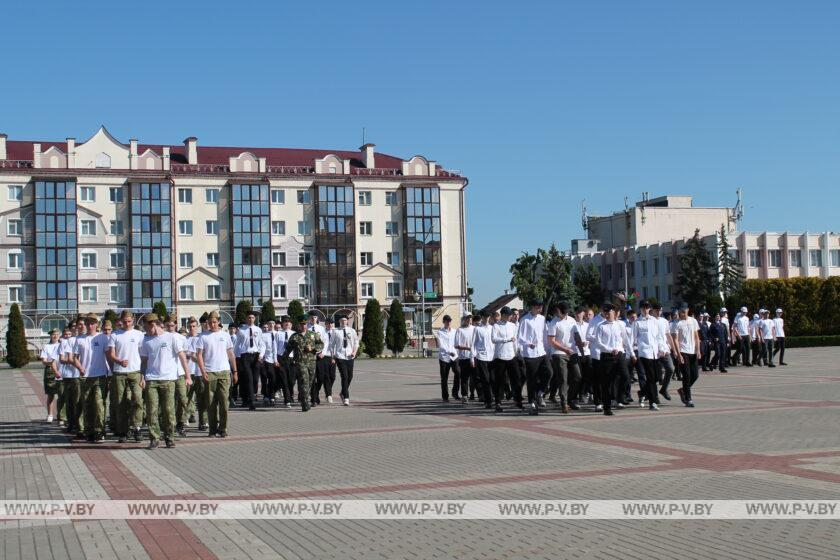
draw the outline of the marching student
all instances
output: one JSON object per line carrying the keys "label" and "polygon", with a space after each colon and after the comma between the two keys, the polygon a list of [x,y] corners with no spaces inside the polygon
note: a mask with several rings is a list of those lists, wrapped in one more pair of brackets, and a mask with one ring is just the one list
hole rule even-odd
{"label": "marching student", "polygon": [[144,337],[142,332],[134,328],[134,317],[131,311],[123,310],[120,316],[123,328],[113,332],[108,344],[107,357],[112,369],[111,388],[111,414],[114,419],[115,433],[120,444],[126,442],[130,431],[136,443],[141,441],[141,428],[143,421],[143,391],[141,387],[140,359],[139,350]]}
{"label": "marching student", "polygon": [[247,407],[251,411],[256,410],[255,403],[256,384],[259,379],[259,358],[262,353],[262,331],[255,325],[256,319],[256,313],[252,311],[247,314],[246,322],[236,331],[235,353],[238,359],[239,383],[239,393],[242,403],[242,407]]}
{"label": "marching student", "polygon": [[616,378],[625,358],[625,350],[632,354],[633,350],[628,337],[626,328],[623,322],[616,320],[616,309],[612,303],[605,303],[602,307],[602,313],[605,319],[599,323],[595,330],[594,347],[598,351],[600,372],[599,381],[604,414],[609,416],[614,414],[612,410],[613,390]]}
{"label": "marching student", "polygon": [[264,351],[262,358],[261,369],[261,376],[263,399],[264,406],[272,407],[276,406],[275,395],[277,391],[277,377],[278,371],[275,365],[277,361],[276,353],[278,333],[275,332],[274,326],[274,321],[271,320],[263,324],[263,331],[262,335]]}
{"label": "marching student", "polygon": [[442,320],[443,325],[434,333],[437,340],[442,400],[449,403],[448,379],[450,370],[454,372],[454,377],[452,391],[452,395],[454,399],[458,400],[461,393],[463,393],[463,403],[467,403],[467,383],[462,383],[458,370],[457,353],[454,346],[454,339],[455,333],[451,328],[451,318],[447,313]]}
{"label": "marching student", "polygon": [[[320,324],[320,319],[316,310],[311,310],[308,315],[308,325],[307,330],[317,333],[320,338],[322,343],[321,348],[316,356],[314,375],[310,381],[310,388],[311,396],[310,400],[312,408],[320,404],[320,389],[324,382],[330,363],[330,359],[324,355],[324,350],[328,347],[329,341],[329,337],[324,326]],[[333,402],[330,396],[328,402]]]}
{"label": "marching student", "polygon": [[[209,328],[203,325],[202,328],[208,328],[207,331],[200,332],[198,322],[195,317],[190,317],[188,321],[188,334],[185,349],[185,354],[188,359],[190,373],[192,380],[192,384],[189,388],[188,395],[188,402],[192,402],[197,414],[198,430],[203,431],[208,429],[207,419],[208,413],[208,384],[200,370],[198,363],[197,348],[201,335],[205,332],[209,332]],[[206,313],[202,316],[205,317],[205,325],[207,324]]]}
{"label": "marching student", "polygon": [[550,401],[556,402],[555,394],[559,389],[560,397],[560,407],[562,413],[569,413],[571,401],[576,400],[580,387],[581,378],[580,370],[570,361],[575,352],[575,340],[574,336],[575,320],[568,316],[569,307],[567,302],[561,302],[552,306],[550,311],[553,317],[547,328],[547,348],[550,356],[553,374],[550,386]]}
{"label": "marching student", "polygon": [[472,345],[475,328],[472,324],[472,317],[468,314],[461,318],[461,325],[455,332],[453,345],[457,353],[457,358],[458,366],[455,372],[455,385],[460,385],[462,389],[462,396],[466,399],[469,390],[469,400],[474,400],[475,372],[474,359]]}
{"label": "marching student", "polygon": [[[178,376],[176,380],[174,392],[175,428],[179,436],[186,437],[186,428],[185,423],[187,419],[189,402],[188,395],[188,386],[186,383],[186,375],[187,371],[180,361],[176,361],[176,365],[178,372]],[[173,334],[178,342],[178,347],[184,352],[188,367],[190,358],[187,348],[187,338],[177,330],[177,317],[171,315],[164,320],[164,327],[167,332]]]}
{"label": "marching student", "polygon": [[[182,336],[175,332],[166,332],[162,326],[161,320],[154,312],[143,317],[147,335],[140,347],[141,369],[143,376],[143,386],[147,388],[147,397],[146,404],[150,438],[149,449],[156,449],[162,435],[167,448],[174,447],[175,419],[175,390],[179,374],[179,368],[185,372],[185,385],[189,387],[192,381],[181,340]],[[163,426],[159,425],[162,417]]]}
{"label": "marching student", "polygon": [[657,387],[657,380],[660,376],[660,364],[658,359],[660,355],[660,326],[657,318],[650,314],[651,305],[647,300],[643,300],[638,304],[642,314],[633,324],[633,337],[636,342],[637,354],[641,369],[644,373],[644,382],[640,376],[639,402],[642,407],[646,397],[651,412],[658,410],[659,397]]}
{"label": "marching student", "polygon": [[[752,364],[755,365],[762,366],[762,349],[761,336],[759,328],[760,320],[761,320],[760,313],[755,313],[749,324],[749,328],[752,350]],[[761,308],[759,312],[763,311]]]}
{"label": "marching student", "polygon": [[309,401],[311,393],[311,382],[315,375],[317,356],[321,355],[323,350],[323,340],[315,329],[308,322],[306,315],[301,315],[297,322],[297,332],[289,339],[284,352],[284,358],[292,357],[300,374],[299,386],[301,407],[303,412],[308,412],[312,405]]}
{"label": "marching student", "polygon": [[491,339],[494,345],[495,395],[496,404],[495,412],[503,412],[501,404],[506,386],[510,387],[511,394],[517,408],[523,409],[519,372],[516,362],[517,325],[509,320],[512,314],[511,309],[505,306],[500,310],[500,319],[493,324]]}
{"label": "marching student", "polygon": [[213,310],[208,316],[208,322],[209,330],[198,337],[195,346],[196,357],[200,373],[207,385],[207,397],[209,429],[208,436],[227,437],[230,384],[238,382],[238,373],[237,362],[233,349],[233,343],[230,335],[222,330],[219,313]]}
{"label": "marching student", "polygon": [[[236,405],[236,399],[240,396],[238,379],[234,381],[231,373],[231,381],[229,387],[229,408],[234,408]],[[228,333],[231,339],[232,345],[233,343],[234,352],[237,362],[237,370],[240,363],[240,357],[241,357],[237,348],[237,334],[238,330],[237,326],[232,323],[230,323],[228,327]]]}
{"label": "marching student", "polygon": [[762,317],[759,323],[758,328],[761,337],[762,347],[762,353],[765,364],[769,367],[775,367],[773,360],[773,350],[776,333],[775,324],[774,320],[769,318],[769,310],[765,309],[762,312]]}
{"label": "marching student", "polygon": [[703,372],[711,371],[710,362],[711,347],[709,314],[704,312],[700,314],[699,331],[700,343],[702,356],[701,363],[701,368]]}
{"label": "marching student", "polygon": [[587,336],[589,327],[589,323],[587,322],[589,310],[581,305],[575,311],[575,323],[572,329],[572,333],[575,341],[575,354],[571,357],[570,364],[578,369],[581,381],[579,395],[579,401],[570,401],[569,405],[572,410],[579,410],[578,402],[584,402],[591,398],[594,391],[595,381],[595,377],[592,370],[590,344]]}
{"label": "marching student", "polygon": [[77,338],[84,334],[85,328],[83,323],[79,320],[71,322],[65,330],[65,338],[62,339],[60,349],[61,374],[66,412],[66,427],[65,432],[74,434],[78,437],[83,437],[84,427],[84,413],[82,399],[82,386],[79,372],[75,365],[73,357],[73,351]]}
{"label": "marching student", "polygon": [[785,366],[788,365],[784,362],[785,346],[785,338],[783,312],[782,308],[777,308],[775,312],[776,317],[773,319],[776,332],[776,343],[774,349],[774,356],[777,352],[779,355],[779,365]]}
{"label": "marching student", "polygon": [[588,323],[587,338],[591,354],[591,360],[594,377],[593,388],[593,402],[599,412],[605,409],[601,399],[603,394],[601,386],[601,379],[602,367],[600,363],[600,351],[595,343],[595,339],[599,325],[605,321],[605,312],[602,305],[602,310],[596,314],[594,310],[590,310],[591,315]]}
{"label": "marching student", "polygon": [[702,356],[699,337],[699,326],[687,307],[679,309],[679,319],[672,331],[672,335],[676,337],[676,342],[679,352],[677,358],[682,370],[682,388],[677,390],[685,407],[694,407],[691,395],[691,387],[696,381],[698,377],[698,362]]}
{"label": "marching student", "polygon": [[72,358],[81,378],[83,378],[81,396],[83,407],[85,434],[88,441],[99,443],[103,442],[105,438],[105,410],[104,401],[108,379],[110,372],[106,357],[106,352],[109,342],[109,337],[98,331],[99,320],[95,315],[90,314],[85,317],[86,333],[76,339],[72,354]]}
{"label": "marching student", "polygon": [[733,326],[739,343],[737,351],[734,357],[733,363],[737,365],[738,358],[741,357],[742,363],[745,367],[751,367],[750,354],[751,339],[750,330],[750,321],[747,307],[742,307],[739,313],[735,317]]}
{"label": "marching student", "polygon": [[661,374],[661,385],[658,394],[667,400],[672,400],[667,390],[671,379],[674,375],[675,369],[674,361],[672,356],[677,354],[675,342],[671,334],[670,325],[667,319],[662,316],[662,308],[661,304],[657,303],[652,306],[651,313],[657,320],[659,339],[659,351],[658,358]]}
{"label": "marching student", "polygon": [[[57,396],[61,394],[62,390],[62,380],[60,371],[58,367],[59,363],[59,355],[60,349],[59,334],[56,329],[51,329],[49,333],[50,338],[48,343],[44,345],[40,355],[42,363],[45,367],[43,377],[44,392],[47,397],[47,405],[46,403],[47,414],[46,423],[52,423],[53,419],[52,408]],[[61,422],[61,413],[60,406],[57,406],[56,415]]]}
{"label": "marching student", "polygon": [[287,315],[283,315],[280,320],[280,330],[276,332],[275,345],[275,359],[276,377],[279,388],[282,392],[285,408],[291,408],[294,397],[294,393],[296,378],[296,371],[291,360],[284,356],[287,343],[290,338],[294,333],[292,329],[292,319]]}
{"label": "marching student", "polygon": [[716,314],[710,328],[710,335],[711,345],[715,350],[715,356],[710,363],[710,368],[713,369],[716,365],[719,369],[720,373],[727,373],[726,364],[729,356],[727,348],[727,344],[729,337],[729,333],[725,324],[721,322],[720,314]]}
{"label": "marching student", "polygon": [[552,375],[551,366],[546,352],[544,343],[546,336],[545,318],[542,314],[544,302],[538,299],[531,303],[529,313],[520,319],[517,335],[517,339],[525,365],[527,391],[529,407],[529,415],[537,415],[539,408],[545,408],[544,393],[548,388]]}
{"label": "marching student", "polygon": [[481,391],[485,409],[491,409],[493,405],[493,398],[495,377],[493,371],[494,345],[492,339],[492,331],[495,320],[493,313],[481,313],[481,323],[474,327],[472,347],[476,374],[480,378],[479,389]]}
{"label": "marching student", "polygon": [[338,315],[338,327],[331,331],[330,346],[330,353],[333,363],[339,371],[341,387],[340,397],[344,406],[350,405],[349,389],[353,379],[354,363],[359,346],[359,338],[355,330],[348,325],[348,315]]}
{"label": "marching student", "polygon": [[[479,373],[475,365],[475,359],[472,360],[473,366],[473,374],[469,380],[469,389],[471,398],[479,398],[483,393],[483,388],[480,386],[482,381]],[[472,325],[475,329],[482,325],[482,313],[472,313]],[[473,357],[475,353],[473,349]]]}
{"label": "marching student", "polygon": [[330,341],[332,336],[333,326],[333,321],[329,318],[325,318],[323,327],[323,331],[319,331],[324,345],[321,355],[322,359],[316,364],[316,368],[320,365],[320,374],[316,373],[316,377],[313,381],[313,400],[320,405],[319,393],[323,386],[327,403],[332,404],[333,400],[332,395],[332,390],[335,379],[336,368],[330,348]]}

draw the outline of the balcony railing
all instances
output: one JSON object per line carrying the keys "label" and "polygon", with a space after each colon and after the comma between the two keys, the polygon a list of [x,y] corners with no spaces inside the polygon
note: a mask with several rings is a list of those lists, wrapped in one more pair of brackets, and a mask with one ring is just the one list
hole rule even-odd
{"label": "balcony railing", "polygon": [[230,169],[228,165],[208,164],[177,164],[173,163],[169,165],[172,172],[183,173],[229,173]]}
{"label": "balcony railing", "polygon": [[29,169],[33,168],[33,162],[29,160],[0,160],[0,168],[14,168]]}
{"label": "balcony railing", "polygon": [[402,175],[401,169],[391,168],[351,168],[351,174],[366,176],[397,176]]}
{"label": "balcony railing", "polygon": [[311,174],[315,172],[314,167],[308,166],[267,166],[268,173],[285,174],[290,175],[307,174]]}

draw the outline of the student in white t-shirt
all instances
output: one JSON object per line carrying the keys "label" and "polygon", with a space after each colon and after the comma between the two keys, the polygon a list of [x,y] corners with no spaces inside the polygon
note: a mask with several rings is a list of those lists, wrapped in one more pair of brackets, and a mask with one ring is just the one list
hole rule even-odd
{"label": "student in white t-shirt", "polygon": [[[188,417],[189,402],[187,385],[185,383],[186,370],[178,362],[178,376],[175,387],[175,405],[176,431],[180,437],[186,437],[186,425]],[[174,335],[178,340],[180,348],[185,352],[185,356],[188,362],[190,361],[190,354],[188,348],[188,342],[186,336],[178,332],[177,327],[178,320],[177,316],[171,315],[166,318],[164,323],[164,327],[166,331]],[[190,320],[196,320],[193,316]]]}
{"label": "student in white t-shirt", "polygon": [[[151,313],[143,317],[147,335],[140,347],[141,371],[144,375],[143,386],[147,389],[146,408],[150,439],[149,449],[157,448],[162,434],[167,448],[174,447],[175,386],[178,378],[179,366],[185,371],[185,385],[190,386],[192,381],[181,342],[178,335],[164,331],[161,320],[156,314]],[[159,408],[162,408],[163,427],[160,426]]]}
{"label": "student in white t-shirt", "polygon": [[120,321],[123,328],[113,332],[110,338],[107,356],[111,364],[112,373],[111,386],[111,414],[114,419],[115,431],[121,443],[126,442],[130,431],[137,443],[141,441],[141,429],[143,418],[143,392],[141,388],[140,358],[139,351],[144,335],[140,330],[134,328],[134,316],[131,311],[125,310],[120,314]]}
{"label": "student in white t-shirt", "polygon": [[60,342],[59,357],[63,389],[62,397],[66,414],[66,424],[65,433],[79,434],[83,432],[84,417],[81,399],[81,381],[79,373],[75,366],[73,358],[73,349],[78,336],[84,335],[85,329],[83,322],[79,319],[70,322],[65,329],[64,335]]}
{"label": "student in white t-shirt", "polygon": [[[59,352],[60,348],[59,335],[57,329],[52,329],[49,333],[50,338],[49,343],[45,344],[40,354],[41,362],[45,366],[43,378],[44,390],[47,397],[47,402],[46,406],[47,410],[47,423],[52,423],[53,419],[52,409],[54,401],[61,391],[62,383],[60,372],[58,367],[59,363]],[[57,412],[60,420],[60,408]]]}
{"label": "student in white t-shirt", "polygon": [[784,361],[785,353],[785,337],[783,311],[781,308],[777,308],[775,312],[776,316],[773,320],[776,331],[776,340],[774,346],[774,355],[779,353],[779,365],[784,366],[788,364]]}
{"label": "student in white t-shirt", "polygon": [[[191,410],[194,410],[198,418],[198,430],[201,431],[207,430],[208,426],[207,421],[207,384],[198,366],[197,353],[196,349],[202,333],[199,329],[199,324],[194,317],[190,317],[188,324],[188,328],[187,345],[185,349],[189,364],[193,383],[190,388],[188,394]],[[202,326],[207,323],[207,318],[205,314]]]}
{"label": "student in white t-shirt", "polygon": [[761,314],[761,318],[758,324],[758,328],[761,345],[762,355],[762,359],[767,367],[775,367],[773,360],[773,349],[776,336],[776,329],[774,320],[769,317],[769,310],[763,309]]}
{"label": "student in white t-shirt", "polygon": [[230,335],[221,329],[219,312],[214,311],[209,314],[208,319],[210,330],[202,334],[196,344],[196,355],[198,366],[207,385],[207,393],[209,428],[209,436],[227,437],[228,407],[229,403],[228,399],[231,381],[238,383],[237,364],[233,349],[233,342]]}
{"label": "student in white t-shirt", "polygon": [[80,400],[83,404],[84,424],[84,434],[89,441],[95,443],[102,443],[105,439],[105,406],[104,402],[110,370],[106,356],[109,340],[106,334],[98,332],[99,320],[95,315],[90,314],[85,317],[86,333],[82,336],[77,337],[72,354],[74,364],[83,380]]}
{"label": "student in white t-shirt", "polygon": [[672,327],[672,334],[675,338],[675,343],[678,350],[677,359],[682,371],[682,388],[677,391],[686,407],[694,407],[691,395],[691,387],[699,377],[698,363],[702,356],[699,335],[699,325],[687,307],[679,309],[678,320]]}

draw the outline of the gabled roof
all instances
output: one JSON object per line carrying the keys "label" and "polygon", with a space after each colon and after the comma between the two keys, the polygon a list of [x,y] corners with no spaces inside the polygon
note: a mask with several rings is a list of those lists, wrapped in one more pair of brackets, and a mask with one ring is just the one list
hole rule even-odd
{"label": "gabled roof", "polygon": [[375,269],[380,268],[389,273],[397,275],[402,275],[402,273],[395,269],[383,263],[379,262],[359,272],[360,277],[361,276],[373,271]]}
{"label": "gabled roof", "polygon": [[486,310],[493,311],[497,310],[509,304],[513,300],[518,298],[518,296],[515,292],[510,294],[505,294],[493,300],[481,309]]}
{"label": "gabled roof", "polygon": [[224,280],[219,276],[211,272],[203,267],[199,266],[188,272],[176,280],[177,283],[183,280],[193,274],[199,272],[206,274],[209,277],[218,281]]}

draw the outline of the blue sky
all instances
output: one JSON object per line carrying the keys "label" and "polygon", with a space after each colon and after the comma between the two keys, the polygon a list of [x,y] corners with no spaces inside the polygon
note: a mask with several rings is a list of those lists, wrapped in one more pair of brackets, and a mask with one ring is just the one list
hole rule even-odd
{"label": "blue sky", "polygon": [[580,235],[580,201],[585,198],[592,214],[622,208],[624,195],[635,201],[641,192],[693,194],[698,205],[734,205],[736,187],[744,188],[746,209],[743,230],[838,230],[840,151],[840,2],[517,2],[153,2],[127,4],[111,2],[14,2],[4,7],[4,84],[0,91],[0,130],[14,139],[86,138],[102,122],[122,141],[133,136],[150,143],[176,143],[193,134],[201,144],[354,149],[360,145],[362,126],[380,151],[400,156],[422,154],[468,175],[467,213],[468,271],[481,305],[508,286],[507,268],[520,252],[555,243],[562,249]]}

